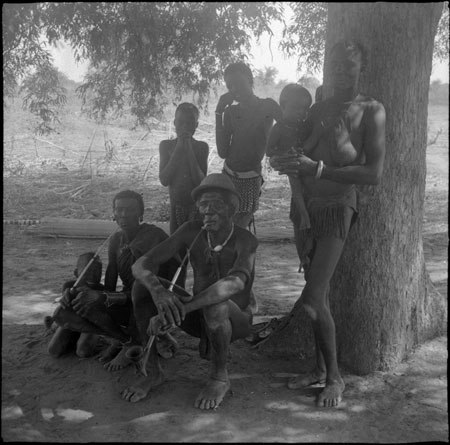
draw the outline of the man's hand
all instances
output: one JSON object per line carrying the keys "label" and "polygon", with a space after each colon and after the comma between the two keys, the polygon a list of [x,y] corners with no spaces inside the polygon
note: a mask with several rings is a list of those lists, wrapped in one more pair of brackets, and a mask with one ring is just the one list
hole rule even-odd
{"label": "man's hand", "polygon": [[226,107],[232,105],[232,104],[234,100],[232,94],[228,92],[224,94],[219,98],[219,101],[216,107],[216,111],[214,112],[221,114],[223,113]]}
{"label": "man's hand", "polygon": [[302,153],[299,157],[298,162],[299,160],[299,166],[297,170],[297,173],[299,177],[304,176],[315,176],[317,171],[318,166],[318,162],[315,161],[303,154]]}
{"label": "man's hand", "polygon": [[93,309],[100,306],[104,304],[106,297],[104,293],[96,291],[87,288],[83,288],[72,301],[72,307],[75,312],[80,316],[86,318]]}
{"label": "man's hand", "polygon": [[65,309],[67,309],[71,308],[72,300],[76,294],[76,290],[73,294],[70,288],[66,288],[68,289],[65,289],[61,298],[59,301],[60,305]]}
{"label": "man's hand", "polygon": [[156,291],[152,289],[153,300],[157,308],[159,317],[160,317],[163,326],[179,326],[184,319],[186,314],[184,305],[180,298],[182,298],[187,301],[193,298],[191,297],[181,297],[163,287]]}
{"label": "man's hand", "polygon": [[270,158],[270,164],[275,170],[279,172],[279,174],[297,175],[299,166],[299,158],[300,154],[294,151],[290,151],[286,154],[282,155],[275,155]]}
{"label": "man's hand", "polygon": [[161,318],[159,315],[155,315],[150,319],[149,324],[147,329],[147,333],[149,336],[156,335],[164,334],[166,332],[170,329],[170,326],[165,326],[161,320]]}

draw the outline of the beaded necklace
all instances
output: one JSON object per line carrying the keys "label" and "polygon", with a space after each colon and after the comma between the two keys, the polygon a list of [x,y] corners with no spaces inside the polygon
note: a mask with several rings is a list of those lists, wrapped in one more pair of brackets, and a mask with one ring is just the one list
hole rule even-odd
{"label": "beaded necklace", "polygon": [[213,248],[211,243],[210,234],[211,233],[207,232],[207,238],[209,249],[214,252],[219,253],[228,242],[234,232],[234,223],[232,223],[231,230],[229,234],[223,243],[217,245]]}

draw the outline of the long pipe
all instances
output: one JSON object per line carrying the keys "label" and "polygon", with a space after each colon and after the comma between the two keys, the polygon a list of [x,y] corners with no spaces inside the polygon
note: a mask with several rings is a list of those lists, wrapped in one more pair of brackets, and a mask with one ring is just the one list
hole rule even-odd
{"label": "long pipe", "polygon": [[[151,334],[146,345],[144,349],[140,346],[131,347],[127,352],[126,355],[128,358],[136,360],[137,357],[139,360],[143,353],[143,357],[140,366],[140,370],[144,376],[147,376],[146,366],[148,361],[151,347],[155,339],[156,334]],[[168,291],[173,291],[173,288],[186,260],[187,260],[190,251],[202,232],[206,229],[206,225],[203,225],[195,237],[188,249],[180,265],[174,275],[170,283]]]}

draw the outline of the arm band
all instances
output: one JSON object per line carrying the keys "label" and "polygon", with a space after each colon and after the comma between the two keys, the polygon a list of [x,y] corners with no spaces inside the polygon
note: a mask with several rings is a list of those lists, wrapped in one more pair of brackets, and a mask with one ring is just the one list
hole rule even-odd
{"label": "arm band", "polygon": [[105,292],[106,299],[105,302],[105,306],[108,307],[115,305],[122,306],[126,304],[128,299],[126,294],[124,293],[119,293]]}

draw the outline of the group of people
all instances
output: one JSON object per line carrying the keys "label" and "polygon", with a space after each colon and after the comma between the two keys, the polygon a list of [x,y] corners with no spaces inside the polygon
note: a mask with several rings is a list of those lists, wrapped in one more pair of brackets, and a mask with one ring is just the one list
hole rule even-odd
{"label": "group of people", "polygon": [[[359,91],[359,78],[365,67],[365,55],[361,46],[353,41],[340,41],[330,50],[332,96],[314,102],[307,89],[297,84],[288,84],[280,93],[279,104],[272,99],[261,99],[254,94],[252,71],[242,62],[230,64],[223,73],[228,92],[220,96],[216,109],[216,143],[219,156],[224,159],[223,172],[207,174],[209,146],[193,137],[198,124],[199,112],[193,104],[185,103],[178,106],[175,113],[176,139],[161,141],[159,174],[162,185],[168,186],[171,206],[169,235],[154,225],[142,223],[144,208],[142,196],[134,191],[122,191],[113,198],[113,211],[119,230],[111,236],[104,285],[100,284],[101,264],[93,254],[81,258],[76,270],[77,286],[72,282],[65,284],[60,306],[52,318],[58,325],[49,345],[49,353],[58,356],[74,348],[81,357],[93,354],[97,335],[110,338],[110,345],[99,357],[111,372],[132,364],[131,349],[139,344],[143,352],[143,372],[136,383],[122,392],[123,399],[136,402],[147,397],[150,390],[164,381],[158,343],[175,344],[168,330],[176,326],[198,339],[200,356],[211,361],[211,372],[194,405],[201,409],[216,409],[230,389],[227,361],[231,341],[249,336],[257,304],[252,289],[255,273],[255,258],[258,241],[249,229],[258,206],[262,183],[262,160],[266,154],[275,170],[288,176],[292,194],[290,217],[293,223],[296,247],[306,283],[300,297],[312,323],[316,344],[316,365],[310,372],[289,380],[288,387],[292,389],[303,388],[316,383],[323,383],[324,387],[317,400],[319,406],[337,406],[341,400],[345,385],[338,368],[336,352],[335,328],[329,305],[329,284],[342,252],[346,238],[358,212],[357,184],[378,184],[382,174],[385,151],[385,112],[382,104]],[[192,266],[194,282],[191,293],[184,291],[187,259]],[[118,276],[123,281],[123,290],[116,291]]]}

